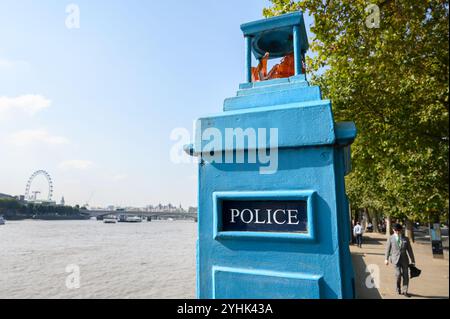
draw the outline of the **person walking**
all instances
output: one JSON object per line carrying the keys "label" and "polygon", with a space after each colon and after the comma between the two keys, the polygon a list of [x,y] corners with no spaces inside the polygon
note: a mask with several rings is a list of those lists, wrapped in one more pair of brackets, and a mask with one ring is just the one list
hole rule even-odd
{"label": "person walking", "polygon": [[[410,259],[411,261],[411,265],[415,265],[415,259],[412,247],[409,238],[403,235],[403,226],[397,223],[394,227],[394,233],[388,240],[386,245],[385,262],[386,266],[388,266],[390,261],[394,265],[395,269],[396,286],[396,290],[399,295],[404,295],[409,298],[408,287],[409,289],[409,273]],[[402,285],[402,278],[403,280],[403,288]]]}
{"label": "person walking", "polygon": [[356,239],[356,243],[360,249],[361,247],[362,249],[362,240],[363,230],[360,222],[357,222],[357,223],[354,228],[353,232]]}

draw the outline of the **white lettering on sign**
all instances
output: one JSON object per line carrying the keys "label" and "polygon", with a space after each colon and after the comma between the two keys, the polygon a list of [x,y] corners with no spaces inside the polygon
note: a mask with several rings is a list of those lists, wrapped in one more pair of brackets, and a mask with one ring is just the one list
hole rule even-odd
{"label": "white lettering on sign", "polygon": [[235,218],[239,216],[240,214],[239,210],[237,209],[231,209],[231,223],[234,223],[232,224],[236,223]]}
{"label": "white lettering on sign", "polygon": [[[299,225],[298,214],[299,213],[298,210],[288,210],[288,215],[289,223],[287,224],[292,225]],[[293,222],[294,219],[298,221],[297,222]],[[294,212],[295,214],[295,215],[293,214]]]}
{"label": "white lettering on sign", "polygon": [[273,220],[276,224],[281,225],[299,225],[300,223],[298,215],[299,215],[299,210],[290,210],[278,209],[272,213],[272,209],[268,209],[263,212],[259,209],[245,209],[241,210],[237,209],[230,209],[230,223],[235,224],[239,221],[245,224],[267,224],[271,225]]}
{"label": "white lettering on sign", "polygon": [[261,220],[259,219],[260,215],[260,209],[255,209],[256,215],[256,219],[255,223],[258,224],[264,224],[268,222],[265,220]]}
{"label": "white lettering on sign", "polygon": [[279,221],[277,217],[279,213],[283,213],[285,216],[286,212],[285,211],[280,209],[280,210],[275,211],[274,216],[274,220],[276,224],[281,225],[285,224],[285,221],[281,222]]}
{"label": "white lettering on sign", "polygon": [[221,227],[223,232],[273,232],[296,233],[308,231],[308,206],[306,200],[268,200],[223,200],[221,203],[222,214],[221,215]]}
{"label": "white lettering on sign", "polygon": [[[245,224],[249,224],[253,222],[254,216],[253,212],[251,211],[253,210],[248,209],[244,209],[241,214],[241,219]],[[245,219],[244,216],[245,213],[249,213],[248,214],[250,218],[249,219]]]}

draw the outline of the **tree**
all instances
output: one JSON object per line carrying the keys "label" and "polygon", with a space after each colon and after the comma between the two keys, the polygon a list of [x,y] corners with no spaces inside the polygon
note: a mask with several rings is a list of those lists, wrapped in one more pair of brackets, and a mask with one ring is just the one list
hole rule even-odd
{"label": "tree", "polygon": [[316,0],[271,0],[272,6],[264,10],[265,17],[277,15],[301,9],[314,17],[314,25],[310,28],[314,35],[310,45],[314,54],[307,58],[308,70],[313,73],[312,82],[321,86],[325,97],[332,99],[336,120],[350,120],[356,123],[359,135],[353,146],[353,160],[354,172],[347,178],[347,189],[353,207],[368,208],[396,218],[407,218],[411,220],[426,221],[434,214],[439,213],[442,219],[448,219],[449,204],[448,199],[449,105],[448,101],[449,85],[449,2],[440,0],[375,0],[371,1],[355,0],[328,1]]}

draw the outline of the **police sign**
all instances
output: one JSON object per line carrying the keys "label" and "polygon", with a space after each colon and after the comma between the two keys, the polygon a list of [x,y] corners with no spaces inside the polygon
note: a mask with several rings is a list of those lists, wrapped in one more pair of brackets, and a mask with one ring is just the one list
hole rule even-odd
{"label": "police sign", "polygon": [[307,226],[308,222],[307,211],[307,202],[303,200],[279,201],[272,201],[268,200],[260,201],[250,201],[224,200],[222,203],[222,231],[261,232],[303,233],[308,232]]}

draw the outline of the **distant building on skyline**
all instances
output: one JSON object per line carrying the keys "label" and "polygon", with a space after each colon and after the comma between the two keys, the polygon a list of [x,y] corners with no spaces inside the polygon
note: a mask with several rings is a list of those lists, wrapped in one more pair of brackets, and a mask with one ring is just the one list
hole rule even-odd
{"label": "distant building on skyline", "polygon": [[14,198],[13,196],[1,193],[0,194],[0,199],[14,199]]}

